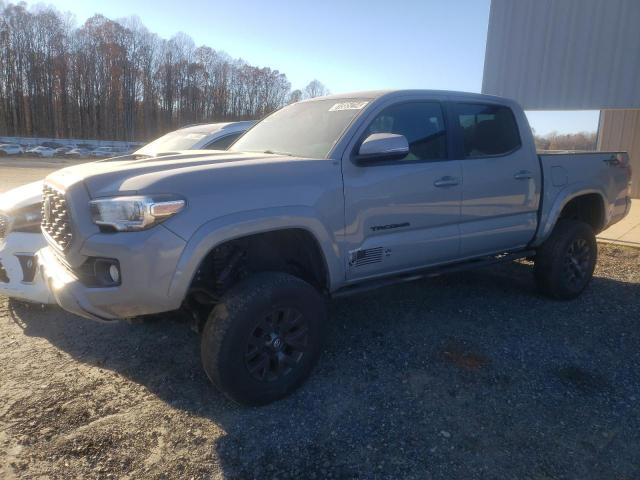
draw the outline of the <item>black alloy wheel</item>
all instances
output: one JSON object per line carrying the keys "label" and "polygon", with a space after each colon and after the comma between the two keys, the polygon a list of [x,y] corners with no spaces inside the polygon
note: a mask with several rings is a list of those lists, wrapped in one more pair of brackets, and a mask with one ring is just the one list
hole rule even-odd
{"label": "black alloy wheel", "polygon": [[567,282],[575,288],[579,288],[590,273],[589,270],[591,259],[591,251],[588,242],[583,238],[576,238],[568,247],[564,260],[564,271]]}
{"label": "black alloy wheel", "polygon": [[245,366],[254,379],[268,382],[275,381],[291,373],[301,362],[308,348],[308,339],[309,329],[302,314],[293,308],[279,308],[263,318],[253,330],[247,341],[245,357]]}

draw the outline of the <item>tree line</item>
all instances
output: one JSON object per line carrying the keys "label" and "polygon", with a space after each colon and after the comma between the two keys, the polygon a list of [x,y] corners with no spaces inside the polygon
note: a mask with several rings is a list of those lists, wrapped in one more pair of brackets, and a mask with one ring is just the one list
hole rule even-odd
{"label": "tree line", "polygon": [[285,74],[267,67],[257,67],[206,46],[197,47],[189,36],[181,33],[166,41],[150,31],[136,17],[115,21],[97,14],[77,28],[69,14],[62,14],[50,7],[27,8],[24,3],[13,4],[0,1],[0,135],[145,141],[187,124],[260,118],[290,102],[329,93],[319,81],[314,80],[304,90],[292,90]]}
{"label": "tree line", "polygon": [[535,145],[538,150],[585,150],[589,151],[596,150],[597,146],[597,132],[582,132],[566,134],[560,134],[556,132],[552,132],[542,136],[534,134]]}

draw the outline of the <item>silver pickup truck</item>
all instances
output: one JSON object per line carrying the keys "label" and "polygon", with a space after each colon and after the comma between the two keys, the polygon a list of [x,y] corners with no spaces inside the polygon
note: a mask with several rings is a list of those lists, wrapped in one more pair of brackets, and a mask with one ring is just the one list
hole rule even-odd
{"label": "silver pickup truck", "polygon": [[570,299],[580,294],[592,277],[597,255],[595,234],[628,213],[630,170],[627,154],[617,152],[537,154],[525,114],[515,102],[497,97],[442,91],[392,91],[330,96],[288,105],[257,124],[225,152],[181,152],[169,157],[91,163],[67,168],[50,175],[45,181],[42,228],[49,246],[38,253],[40,268],[58,303],[69,311],[93,320],[114,320],[180,310],[187,313],[201,334],[201,357],[208,376],[228,397],[243,404],[264,404],[288,394],[308,376],[319,354],[328,298],[431,275],[526,257],[535,259],[534,275],[541,292],[556,299]]}

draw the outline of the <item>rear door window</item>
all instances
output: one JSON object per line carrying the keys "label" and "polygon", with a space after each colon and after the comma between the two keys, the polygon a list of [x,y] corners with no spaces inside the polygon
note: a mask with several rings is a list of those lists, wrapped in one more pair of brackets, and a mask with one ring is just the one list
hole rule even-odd
{"label": "rear door window", "polygon": [[484,104],[472,104],[456,103],[453,107],[459,134],[459,139],[462,143],[461,148],[464,158],[470,158],[503,155],[507,154],[519,148],[521,144],[517,123],[511,109],[505,106]]}

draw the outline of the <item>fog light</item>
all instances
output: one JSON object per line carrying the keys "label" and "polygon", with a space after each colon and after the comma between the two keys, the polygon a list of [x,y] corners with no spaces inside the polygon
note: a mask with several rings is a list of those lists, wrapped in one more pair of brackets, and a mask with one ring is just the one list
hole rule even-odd
{"label": "fog light", "polygon": [[108,273],[113,283],[118,284],[120,281],[120,273],[118,268],[117,265],[113,264],[109,267]]}
{"label": "fog light", "polygon": [[105,287],[114,287],[121,284],[122,278],[119,263],[117,259],[89,257],[84,264],[74,270],[78,278],[85,286],[94,288]]}

